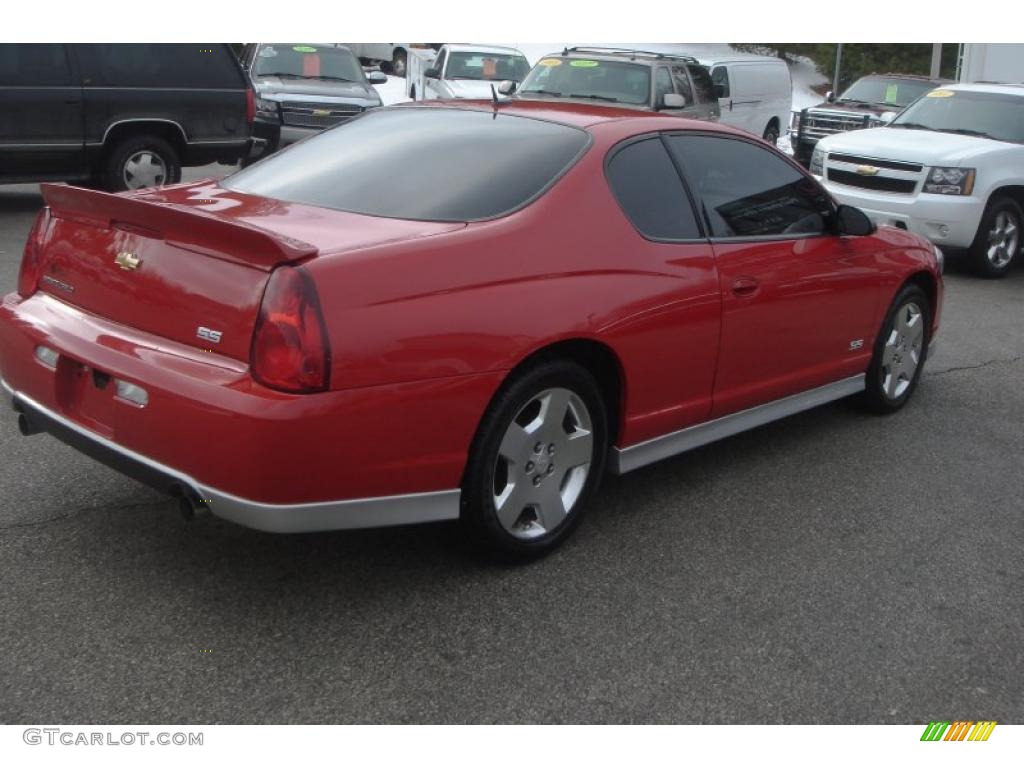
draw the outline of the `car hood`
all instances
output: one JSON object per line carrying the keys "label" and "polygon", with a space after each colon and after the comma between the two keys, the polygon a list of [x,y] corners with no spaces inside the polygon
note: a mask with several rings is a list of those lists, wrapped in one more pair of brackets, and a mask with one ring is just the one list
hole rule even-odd
{"label": "car hood", "polygon": [[359,83],[349,83],[311,78],[296,79],[273,77],[260,77],[253,82],[259,98],[272,98],[278,100],[328,102],[334,101],[349,103],[356,101],[368,101],[376,104],[380,103],[379,95],[372,86]]}
{"label": "car hood", "polygon": [[976,157],[1006,150],[1014,146],[1007,143],[985,138],[938,132],[888,127],[881,127],[832,135],[821,140],[818,145],[825,151],[856,154],[878,159],[887,159],[920,163],[924,165],[956,165],[969,162]]}

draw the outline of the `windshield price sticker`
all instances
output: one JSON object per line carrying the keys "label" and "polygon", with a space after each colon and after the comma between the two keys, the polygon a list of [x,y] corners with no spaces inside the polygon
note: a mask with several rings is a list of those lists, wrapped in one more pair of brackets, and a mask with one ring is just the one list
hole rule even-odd
{"label": "windshield price sticker", "polygon": [[548,67],[553,67],[560,66],[562,63],[560,59],[552,58],[543,59],[537,63],[541,66]]}
{"label": "windshield price sticker", "polygon": [[955,92],[951,90],[945,89],[941,89],[937,90],[933,90],[926,95],[931,98],[947,98],[953,96]]}
{"label": "windshield price sticker", "polygon": [[899,88],[898,84],[889,84],[886,89],[885,96],[885,104],[893,104],[897,103],[898,90]]}
{"label": "windshield price sticker", "polygon": [[300,53],[316,53],[318,49],[312,46],[302,45],[296,45],[291,49]]}
{"label": "windshield price sticker", "polygon": [[599,66],[599,62],[594,60],[572,60],[569,65],[573,67],[586,68],[591,68]]}

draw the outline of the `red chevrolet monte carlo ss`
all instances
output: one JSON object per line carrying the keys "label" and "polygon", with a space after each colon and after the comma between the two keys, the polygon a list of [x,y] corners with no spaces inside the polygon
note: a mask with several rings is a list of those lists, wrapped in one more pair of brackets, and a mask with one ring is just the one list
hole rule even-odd
{"label": "red chevrolet monte carlo ss", "polygon": [[26,244],[17,291],[5,297],[0,312],[0,372],[25,434],[46,431],[107,464],[228,520],[265,531],[292,532],[460,519],[481,545],[502,556],[525,558],[549,551],[575,528],[606,467],[618,474],[825,402],[856,394],[874,411],[892,412],[905,405],[919,379],[942,306],[941,253],[905,230],[876,229],[859,210],[838,206],[810,175],[763,142],[729,127],[575,103],[459,103],[377,109],[225,179],[115,195],[44,184],[45,203]]}

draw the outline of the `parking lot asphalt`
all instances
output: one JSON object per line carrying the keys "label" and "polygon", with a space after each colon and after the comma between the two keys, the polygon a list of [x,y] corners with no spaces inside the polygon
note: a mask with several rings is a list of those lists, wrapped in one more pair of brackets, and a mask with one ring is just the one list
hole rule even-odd
{"label": "parking lot asphalt", "polygon": [[[941,343],[910,406],[891,418],[865,415],[847,403],[832,404],[606,482],[587,519],[567,545],[545,560],[525,567],[487,566],[465,552],[451,525],[290,536],[249,531],[209,517],[185,524],[170,501],[44,435],[21,438],[11,411],[0,411],[0,722],[246,723],[454,722],[911,723],[950,718],[1024,723],[1024,267],[997,283],[973,278],[951,258]],[[14,290],[22,245],[41,199],[35,186],[0,187],[0,291]],[[216,166],[187,173],[192,178],[228,170]]]}

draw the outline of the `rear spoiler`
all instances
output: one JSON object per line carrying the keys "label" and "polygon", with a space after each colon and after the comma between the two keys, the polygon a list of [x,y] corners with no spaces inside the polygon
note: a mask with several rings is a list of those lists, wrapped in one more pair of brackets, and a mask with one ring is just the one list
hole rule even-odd
{"label": "rear spoiler", "polygon": [[268,271],[281,264],[301,261],[318,254],[316,246],[245,223],[218,216],[205,211],[118,194],[113,194],[60,184],[43,183],[40,190],[54,217],[73,220],[83,220],[106,228],[138,231],[174,246],[220,259]]}

